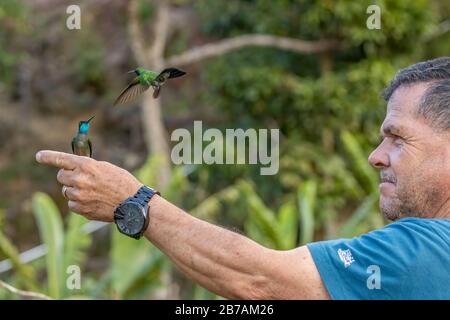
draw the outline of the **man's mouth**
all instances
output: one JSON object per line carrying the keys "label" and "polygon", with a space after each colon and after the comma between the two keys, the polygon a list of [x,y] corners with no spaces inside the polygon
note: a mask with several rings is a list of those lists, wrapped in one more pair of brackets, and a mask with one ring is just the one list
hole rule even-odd
{"label": "man's mouth", "polygon": [[381,173],[380,176],[380,183],[379,187],[381,196],[388,196],[392,195],[395,191],[395,189],[396,179],[391,175],[385,173]]}
{"label": "man's mouth", "polygon": [[380,176],[381,183],[389,183],[394,184],[396,183],[396,179],[394,177],[387,174],[385,174],[381,173]]}

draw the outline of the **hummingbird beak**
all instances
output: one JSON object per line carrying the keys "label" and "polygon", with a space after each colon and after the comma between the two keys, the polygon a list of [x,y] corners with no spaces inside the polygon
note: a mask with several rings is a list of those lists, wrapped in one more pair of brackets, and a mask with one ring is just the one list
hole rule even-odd
{"label": "hummingbird beak", "polygon": [[94,117],[95,119],[95,115],[93,116],[86,121],[88,124]]}
{"label": "hummingbird beak", "polygon": [[135,70],[129,70],[131,71],[126,72],[130,74],[131,73],[135,73]]}

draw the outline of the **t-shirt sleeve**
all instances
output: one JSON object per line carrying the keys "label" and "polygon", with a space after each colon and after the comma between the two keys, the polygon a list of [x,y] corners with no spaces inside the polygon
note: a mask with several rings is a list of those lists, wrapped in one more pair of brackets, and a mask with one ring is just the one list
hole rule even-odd
{"label": "t-shirt sleeve", "polygon": [[386,227],[355,238],[316,242],[307,245],[323,281],[332,299],[398,299],[403,297],[408,285],[410,269],[415,263],[416,255],[414,251],[414,242],[418,242],[406,225],[393,224]]}

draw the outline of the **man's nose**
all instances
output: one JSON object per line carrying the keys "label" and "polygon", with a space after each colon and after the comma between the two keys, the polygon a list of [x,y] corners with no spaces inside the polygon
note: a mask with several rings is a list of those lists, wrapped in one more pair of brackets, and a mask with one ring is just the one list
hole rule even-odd
{"label": "man's nose", "polygon": [[370,155],[368,158],[368,162],[374,167],[378,169],[384,168],[389,166],[389,158],[384,146],[383,147],[383,143],[381,143]]}

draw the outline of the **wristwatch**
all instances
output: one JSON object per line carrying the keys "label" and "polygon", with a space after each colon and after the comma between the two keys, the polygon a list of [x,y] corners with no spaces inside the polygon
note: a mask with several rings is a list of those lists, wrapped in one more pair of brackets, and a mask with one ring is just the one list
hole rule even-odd
{"label": "wristwatch", "polygon": [[149,223],[149,206],[148,204],[151,198],[156,194],[161,195],[158,191],[144,185],[139,189],[135,195],[128,198],[117,207],[114,212],[114,221],[117,226],[119,232],[138,240],[143,234],[147,228]]}

